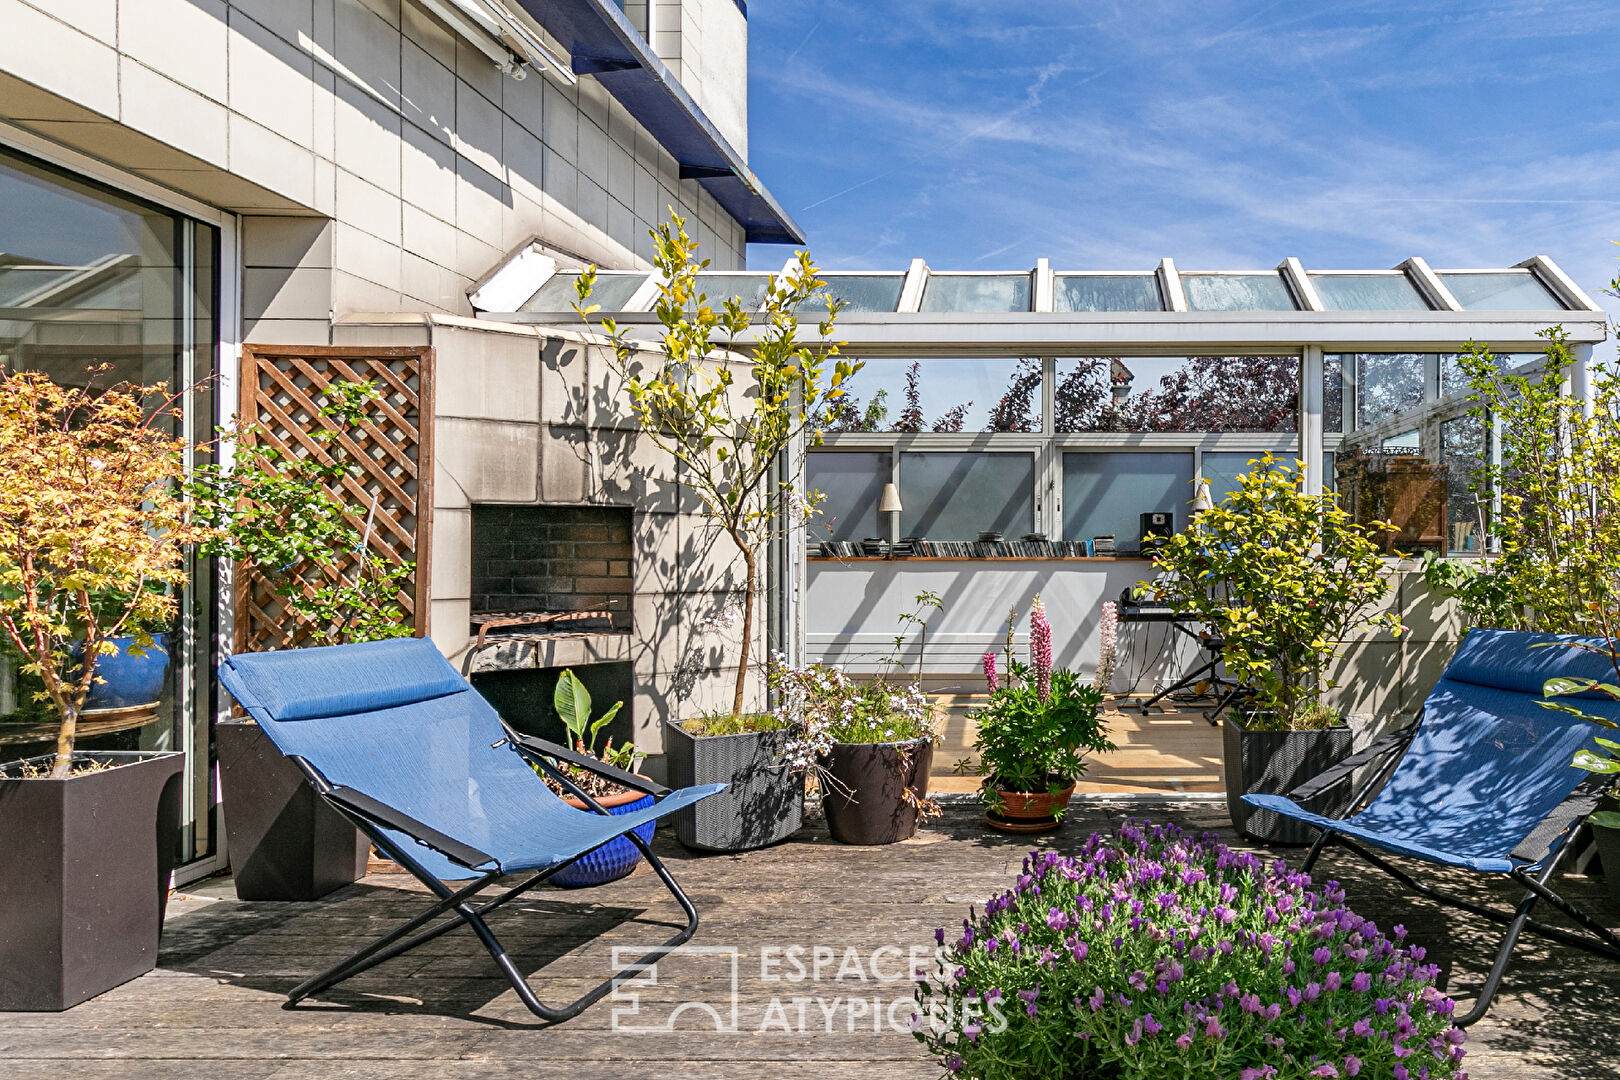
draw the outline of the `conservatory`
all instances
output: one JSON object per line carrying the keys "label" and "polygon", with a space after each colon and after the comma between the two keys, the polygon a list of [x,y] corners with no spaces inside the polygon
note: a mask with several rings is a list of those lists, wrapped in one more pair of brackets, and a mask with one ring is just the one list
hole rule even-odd
{"label": "conservatory", "polygon": [[[962,683],[1004,636],[1009,609],[1026,614],[1034,593],[1084,616],[1054,643],[1061,664],[1087,669],[1096,661],[1096,611],[1151,572],[1142,555],[1146,536],[1185,526],[1202,479],[1217,502],[1251,461],[1265,454],[1301,461],[1307,489],[1334,488],[1362,520],[1394,520],[1390,552],[1478,553],[1484,526],[1470,477],[1493,448],[1487,425],[1469,416],[1457,356],[1471,341],[1486,345],[1504,366],[1533,364],[1550,326],[1562,326],[1578,359],[1575,380],[1607,328],[1603,312],[1551,259],[1540,255],[1508,268],[1435,269],[1416,256],[1389,270],[1323,270],[1290,258],[1271,271],[1182,270],[1168,257],[1148,271],[1056,270],[1045,261],[1018,273],[936,271],[918,259],[902,272],[826,272],[827,294],[844,303],[833,336],[864,365],[804,459],[805,485],[824,494],[819,515],[780,553],[773,628],[785,650],[874,672],[893,648],[897,619],[925,589],[945,605],[929,622],[924,672],[938,689]],[[472,296],[482,319],[575,329],[575,269],[532,250],[507,261]],[[1115,690],[1149,689],[1168,682],[1192,657],[1163,624],[1129,628]],[[656,278],[636,272],[601,272],[592,301],[632,334],[656,335]],[[1420,624],[1402,643],[1377,642],[1410,697],[1427,692],[1425,656],[1442,654]],[[708,294],[759,309],[772,275],[760,271],[703,274]],[[1358,712],[1397,711],[1403,702],[1392,698],[1345,703]],[[1377,693],[1360,679],[1353,693]]]}

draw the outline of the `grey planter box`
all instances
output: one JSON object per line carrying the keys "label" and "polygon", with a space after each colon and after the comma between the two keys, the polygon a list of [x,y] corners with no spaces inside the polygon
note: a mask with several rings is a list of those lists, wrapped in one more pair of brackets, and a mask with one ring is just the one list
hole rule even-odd
{"label": "grey planter box", "polygon": [[[62,1011],[150,971],[156,964],[168,887],[179,844],[182,754],[171,752],[79,752],[76,761],[94,760],[118,766],[65,779],[0,777],[0,864],[6,868],[0,876],[0,1011]],[[48,768],[51,758],[30,759]]]}
{"label": "grey planter box", "polygon": [[744,851],[775,844],[794,834],[803,825],[803,775],[784,766],[782,759],[789,732],[783,730],[733,735],[694,737],[675,724],[665,724],[665,744],[669,786],[676,788],[719,782],[730,784],[727,790],[677,812],[673,819],[677,839],[688,848],[716,851]]}
{"label": "grey planter box", "polygon": [[222,722],[216,726],[216,744],[220,767],[224,823],[235,888],[239,899],[259,901],[312,901],[364,876],[371,845],[350,821],[317,796],[298,768],[284,756],[252,720]]}
{"label": "grey planter box", "polygon": [[[1230,713],[1222,720],[1224,778],[1229,812],[1239,833],[1252,840],[1281,845],[1304,845],[1314,842],[1317,829],[1250,806],[1241,799],[1242,794],[1285,794],[1351,755],[1354,735],[1348,726],[1319,730],[1293,731],[1248,730]],[[1332,817],[1340,814],[1347,807],[1353,784],[1341,784],[1303,805],[1306,810]]]}

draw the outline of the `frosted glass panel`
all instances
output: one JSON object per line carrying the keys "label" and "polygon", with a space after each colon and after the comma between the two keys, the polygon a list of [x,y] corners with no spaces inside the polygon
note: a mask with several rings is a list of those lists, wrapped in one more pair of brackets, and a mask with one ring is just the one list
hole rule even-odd
{"label": "frosted glass panel", "polygon": [[1153,275],[1124,275],[1110,276],[1076,275],[1070,276],[1058,275],[1055,280],[1053,310],[1061,312],[1161,311],[1163,307],[1157,277]]}
{"label": "frosted glass panel", "polygon": [[1247,274],[1181,274],[1181,279],[1190,309],[1196,311],[1295,311],[1295,304],[1279,273]]}
{"label": "frosted glass panel", "polygon": [[1185,527],[1190,511],[1194,465],[1193,454],[1126,451],[1064,453],[1063,458],[1063,539],[1077,540],[1112,534],[1118,551],[1131,552],[1139,550],[1140,514],[1152,511],[1172,512],[1176,529]]}
{"label": "frosted glass panel", "polygon": [[[1225,496],[1239,488],[1237,477],[1255,470],[1259,466],[1249,464],[1264,457],[1260,452],[1224,452],[1205,452],[1202,456],[1201,476],[1210,482],[1212,500],[1217,504],[1221,503]],[[1273,455],[1281,461],[1287,461],[1288,455]]]}
{"label": "frosted glass panel", "polygon": [[877,510],[883,486],[891,477],[890,454],[884,452],[813,451],[806,455],[804,484],[806,491],[820,491],[825,497],[809,526],[810,540],[855,541],[877,537],[887,537],[887,522],[880,522]]}
{"label": "frosted glass panel", "polygon": [[[647,277],[645,272],[623,273],[600,272],[598,276],[587,304],[595,304],[604,312],[620,312]],[[573,304],[578,302],[576,286],[579,276],[577,272],[560,272],[552,276],[519,309],[528,312],[571,312]]]}
{"label": "frosted glass panel", "polygon": [[843,312],[893,312],[897,306],[904,281],[904,274],[873,275],[826,276],[827,286],[813,294],[799,309],[808,312],[828,309],[827,296],[831,295],[844,303]]}
{"label": "frosted glass panel", "polygon": [[1440,278],[1465,310],[1477,311],[1530,310],[1564,310],[1562,306],[1531,272],[1526,270],[1514,272],[1473,273],[1440,273]]}
{"label": "frosted glass panel", "polygon": [[1386,311],[1427,310],[1428,306],[1419,292],[1404,274],[1311,274],[1310,278],[1326,309],[1348,311]]}
{"label": "frosted glass panel", "polygon": [[906,452],[900,457],[901,534],[936,540],[974,540],[981,531],[996,531],[1015,539],[1033,529],[1033,456],[1025,453],[960,453]]}
{"label": "frosted glass panel", "polygon": [[710,305],[718,310],[725,300],[735,297],[739,300],[744,311],[754,311],[762,306],[771,278],[769,274],[727,274],[710,272],[697,275],[698,288],[705,294]]}
{"label": "frosted glass panel", "polygon": [[960,275],[932,274],[927,278],[920,310],[927,312],[1028,312],[1031,306],[1031,280],[1029,275]]}

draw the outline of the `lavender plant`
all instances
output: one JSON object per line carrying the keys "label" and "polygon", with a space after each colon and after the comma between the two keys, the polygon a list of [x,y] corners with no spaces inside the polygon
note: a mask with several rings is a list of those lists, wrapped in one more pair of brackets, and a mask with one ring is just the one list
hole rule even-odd
{"label": "lavender plant", "polygon": [[1397,924],[1389,935],[1347,908],[1336,882],[1314,888],[1309,877],[1218,844],[1212,835],[1189,839],[1177,827],[1126,821],[1111,841],[1094,833],[1077,855],[1031,852],[1013,888],[989,900],[982,916],[971,911],[956,941],[939,929],[939,972],[919,981],[917,1036],[952,1074],[988,1080],[1083,1076],[1091,1080],[1162,1080],[1173,1077],[1228,1077],[1237,1080],[1360,1077],[1400,1080],[1463,1080],[1464,1032],[1451,1023],[1455,1004],[1433,985],[1438,970]]}

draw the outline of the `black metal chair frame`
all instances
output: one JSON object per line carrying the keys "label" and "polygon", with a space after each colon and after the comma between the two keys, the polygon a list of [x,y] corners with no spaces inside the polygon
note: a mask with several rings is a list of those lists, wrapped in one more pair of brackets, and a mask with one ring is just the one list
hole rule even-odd
{"label": "black metal chair frame", "polygon": [[[1500,986],[1519,937],[1524,930],[1607,959],[1620,961],[1620,937],[1555,892],[1548,884],[1565,856],[1574,848],[1577,835],[1613,780],[1596,775],[1583,781],[1511,854],[1526,863],[1507,874],[1526,891],[1513,911],[1501,910],[1420,882],[1382,856],[1335,831],[1322,829],[1300,868],[1309,874],[1324,850],[1336,843],[1423,896],[1508,927],[1476,1004],[1454,1022],[1460,1027],[1470,1026],[1485,1015]],[[1385,737],[1287,793],[1298,803],[1351,780],[1356,769],[1371,765],[1373,770],[1347,804],[1346,819],[1360,808],[1389,780],[1417,729],[1417,724]],[[1591,934],[1592,938],[1530,919],[1531,911],[1539,900],[1547,901]]]}
{"label": "black metal chair frame", "polygon": [[[553,1009],[540,1001],[484,919],[489,913],[528,892],[589,852],[538,872],[499,896],[475,904],[476,896],[508,875],[499,870],[483,872],[469,883],[454,889],[434,876],[384,829],[396,830],[472,870],[495,863],[494,857],[456,840],[363,793],[330,783],[312,764],[300,756],[291,758],[321,797],[365,833],[377,848],[409,871],[439,899],[431,907],[291,990],[284,1008],[294,1008],[300,1001],[465,925],[470,926],[525,1006],[549,1025],[575,1017],[623,983],[635,979],[693,936],[698,926],[698,912],[647,843],[631,829],[621,834],[635,845],[686,914],[686,925],[675,935],[571,1003]],[[503,722],[507,742],[597,814],[612,816],[554,763],[564,761],[661,800],[671,790],[556,744],[519,734]],[[423,930],[430,922],[448,915],[446,920]]]}

